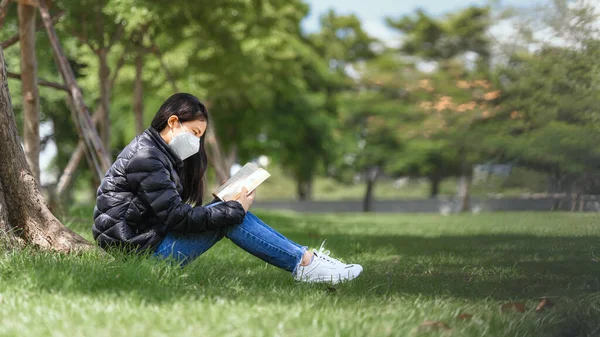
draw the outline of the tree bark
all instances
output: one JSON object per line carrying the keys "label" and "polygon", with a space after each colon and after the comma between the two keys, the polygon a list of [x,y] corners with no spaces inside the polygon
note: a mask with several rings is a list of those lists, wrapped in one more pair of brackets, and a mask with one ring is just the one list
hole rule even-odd
{"label": "tree bark", "polygon": [[363,212],[370,212],[373,210],[374,188],[381,169],[377,166],[376,167],[372,167],[368,170],[367,175],[367,186],[363,202]]}
{"label": "tree bark", "polygon": [[35,26],[36,8],[28,5],[18,4],[18,10],[21,63],[21,82],[23,101],[24,123],[24,144],[26,159],[30,169],[37,183],[40,184],[40,169],[39,165],[40,145],[39,129],[40,119],[39,93],[37,85],[37,65],[35,51]]}
{"label": "tree bark", "polygon": [[142,79],[143,71],[143,55],[140,51],[136,56],[135,61],[135,65],[136,73],[134,89],[134,106],[135,120],[136,130],[137,134],[141,134],[144,130],[144,119],[143,108],[144,110],[143,101],[143,77]]}
{"label": "tree bark", "polygon": [[430,183],[430,190],[429,197],[432,199],[437,198],[439,194],[440,186],[442,179],[438,176],[434,175],[429,177]]}
{"label": "tree bark", "polygon": [[6,206],[6,202],[4,197],[4,193],[1,180],[0,178],[0,240],[2,239],[2,235],[6,235],[9,231],[10,230],[8,220],[8,209]]}
{"label": "tree bark", "polygon": [[99,62],[99,71],[100,103],[102,114],[99,120],[98,130],[104,147],[110,154],[110,69],[108,65],[108,48],[102,48],[98,50],[97,54]]}
{"label": "tree bark", "polygon": [[[34,177],[28,167],[23,149],[22,149],[12,108],[12,104],[9,92],[3,52],[0,47],[0,118],[4,123],[4,127],[0,128],[0,158],[10,158],[10,160],[0,160],[0,222],[5,222],[4,226],[13,229],[12,235],[18,235],[26,241],[42,248],[54,249],[59,251],[68,252],[93,248],[92,244],[60,223],[49,210],[39,190]],[[8,208],[6,201],[11,202]]]}

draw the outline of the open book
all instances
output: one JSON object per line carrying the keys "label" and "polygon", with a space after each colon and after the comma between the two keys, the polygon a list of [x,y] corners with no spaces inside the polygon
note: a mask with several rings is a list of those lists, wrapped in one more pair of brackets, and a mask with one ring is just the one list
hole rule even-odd
{"label": "open book", "polygon": [[243,187],[247,188],[249,194],[251,192],[270,176],[268,172],[254,163],[248,163],[241,168],[241,169],[222,185],[213,193],[213,196],[223,201],[235,200],[239,198]]}

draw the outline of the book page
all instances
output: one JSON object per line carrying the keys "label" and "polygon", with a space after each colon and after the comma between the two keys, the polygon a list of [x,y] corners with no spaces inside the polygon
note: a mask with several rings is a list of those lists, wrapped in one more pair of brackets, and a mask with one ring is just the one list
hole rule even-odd
{"label": "book page", "polygon": [[254,172],[260,168],[257,164],[251,163],[247,163],[214,192],[217,194],[221,194],[221,192],[233,185],[247,178]]}
{"label": "book page", "polygon": [[250,193],[270,176],[270,175],[267,171],[261,168],[257,164],[251,163],[247,163],[233,176],[213,193],[214,196],[224,201],[235,200],[239,197],[243,187],[245,187]]}

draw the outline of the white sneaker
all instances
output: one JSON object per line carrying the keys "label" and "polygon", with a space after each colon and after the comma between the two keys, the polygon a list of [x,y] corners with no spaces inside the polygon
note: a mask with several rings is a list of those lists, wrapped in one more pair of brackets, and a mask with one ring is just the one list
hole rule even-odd
{"label": "white sneaker", "polygon": [[314,258],[310,264],[306,266],[299,266],[296,271],[294,278],[297,280],[311,283],[316,282],[328,282],[335,284],[342,281],[351,280],[357,277],[363,270],[362,266],[355,264],[346,264],[329,256],[330,252],[323,249],[324,240],[319,251],[313,252]]}

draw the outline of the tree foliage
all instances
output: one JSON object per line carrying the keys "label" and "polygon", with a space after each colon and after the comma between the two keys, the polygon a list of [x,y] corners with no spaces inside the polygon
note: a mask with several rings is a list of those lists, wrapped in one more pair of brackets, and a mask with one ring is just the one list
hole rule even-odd
{"label": "tree foliage", "polygon": [[[531,13],[520,31],[524,44],[496,63],[494,52],[497,42],[488,34],[497,17],[492,6],[472,6],[438,17],[419,9],[410,15],[388,17],[386,23],[401,36],[401,47],[392,49],[368,34],[357,16],[326,12],[320,19],[320,30],[306,34],[300,26],[309,9],[303,1],[263,0],[203,1],[172,3],[154,0],[54,0],[52,13],[65,12],[55,25],[88,104],[94,111],[109,99],[110,148],[114,157],[136,134],[133,91],[136,80],[136,60],[143,56],[144,125],[148,125],[159,105],[175,91],[190,92],[205,100],[210,108],[210,117],[227,156],[241,163],[266,153],[296,180],[299,198],[310,198],[311,185],[317,175],[328,175],[349,183],[358,176],[369,183],[365,195],[370,195],[378,175],[427,177],[432,182],[431,195],[436,196],[440,182],[450,176],[468,175],[473,165],[495,161],[517,164],[572,181],[596,174],[600,159],[596,146],[600,117],[598,110],[598,55],[597,14],[587,6],[555,0],[535,24],[544,27],[560,43],[537,42]],[[42,141],[42,146],[53,139],[59,146],[53,169],[61,172],[77,145],[77,137],[63,93],[41,87],[42,123],[52,123],[54,132]],[[38,32],[36,38],[39,78],[60,83],[45,33]],[[14,5],[0,34],[5,41],[18,31]],[[8,71],[20,73],[18,46],[5,50]],[[10,80],[17,123],[21,125],[19,84]],[[84,165],[79,171],[79,183],[89,189],[89,172]]]}

